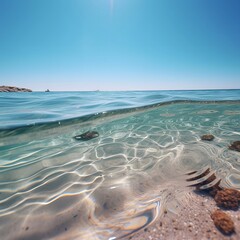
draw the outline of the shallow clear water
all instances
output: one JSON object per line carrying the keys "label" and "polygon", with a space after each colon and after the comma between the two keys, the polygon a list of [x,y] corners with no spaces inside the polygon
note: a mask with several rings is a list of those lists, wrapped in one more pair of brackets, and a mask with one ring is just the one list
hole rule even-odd
{"label": "shallow clear water", "polygon": [[[3,239],[113,239],[124,236],[145,227],[161,215],[165,209],[172,212],[177,212],[180,206],[189,203],[187,173],[194,171],[200,172],[208,168],[216,174],[217,180],[222,180],[220,185],[240,189],[240,153],[227,148],[232,142],[240,139],[240,90],[235,90],[221,91],[175,91],[138,92],[52,93],[28,93],[0,94],[2,111],[0,119],[0,233]],[[99,133],[99,137],[86,141],[77,141],[73,137],[92,129]],[[199,138],[206,133],[215,135],[215,139],[210,142],[203,141]]]}

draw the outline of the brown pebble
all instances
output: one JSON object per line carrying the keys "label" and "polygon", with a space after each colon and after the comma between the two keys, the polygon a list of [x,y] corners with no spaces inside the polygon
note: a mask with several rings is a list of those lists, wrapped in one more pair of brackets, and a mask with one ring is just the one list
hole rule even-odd
{"label": "brown pebble", "polygon": [[160,227],[162,227],[162,222],[159,223]]}
{"label": "brown pebble", "polygon": [[210,134],[206,134],[201,136],[201,140],[210,141],[212,141],[214,138],[214,136]]}
{"label": "brown pebble", "polygon": [[234,150],[240,152],[240,141],[236,141],[232,143],[229,147],[230,150]]}
{"label": "brown pebble", "polygon": [[233,189],[225,189],[217,192],[214,198],[217,204],[217,206],[222,207],[226,209],[228,209],[237,210],[239,206],[240,200],[240,191]]}
{"label": "brown pebble", "polygon": [[27,231],[29,229],[28,225],[25,229]]}
{"label": "brown pebble", "polygon": [[189,228],[193,227],[193,224],[191,223],[190,222],[188,226]]}
{"label": "brown pebble", "polygon": [[211,218],[212,218],[216,227],[224,234],[231,234],[235,232],[235,229],[234,224],[230,216],[226,213],[220,210],[216,210],[211,214]]}

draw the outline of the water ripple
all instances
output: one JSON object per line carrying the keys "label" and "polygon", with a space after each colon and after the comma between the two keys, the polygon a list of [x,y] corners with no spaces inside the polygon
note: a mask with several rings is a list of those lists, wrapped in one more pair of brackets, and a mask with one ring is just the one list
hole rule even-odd
{"label": "water ripple", "polygon": [[[128,235],[145,227],[152,222],[161,217],[165,209],[176,213],[179,206],[189,203],[189,184],[185,174],[193,171],[197,174],[208,169],[212,169],[208,175],[198,180],[193,180],[192,185],[203,181],[212,174],[216,174],[216,179],[204,187],[209,187],[221,180],[222,187],[231,187],[240,190],[240,153],[233,151],[228,148],[231,142],[239,140],[239,117],[240,105],[239,101],[229,102],[203,102],[181,101],[168,104],[158,104],[150,107],[120,112],[110,112],[93,117],[80,118],[56,125],[52,123],[43,125],[20,128],[16,131],[12,129],[1,135],[0,156],[0,232],[3,239],[103,239],[116,239]],[[76,141],[73,137],[89,130],[93,130],[99,132],[99,137],[84,142]],[[214,141],[202,141],[201,136],[206,133],[215,135]],[[13,227],[15,231],[6,231]],[[53,98],[53,104],[57,100]]]}

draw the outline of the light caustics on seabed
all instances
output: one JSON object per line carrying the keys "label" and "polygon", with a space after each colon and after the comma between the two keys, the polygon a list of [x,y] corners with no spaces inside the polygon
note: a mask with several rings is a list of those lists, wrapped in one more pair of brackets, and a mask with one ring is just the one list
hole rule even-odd
{"label": "light caustics on seabed", "polygon": [[[60,122],[44,123],[19,128],[3,129],[0,133],[1,139],[0,154],[1,158],[0,171],[0,233],[3,239],[42,239],[46,238],[57,239],[113,239],[128,235],[148,225],[157,218],[161,218],[164,209],[177,213],[179,207],[190,202],[189,185],[205,179],[195,180],[193,178],[210,168],[208,175],[215,174],[217,182],[220,178],[222,186],[240,189],[240,163],[239,152],[233,151],[228,148],[230,143],[239,139],[240,135],[239,131],[240,101],[209,102],[175,101],[145,107],[126,109],[84,117],[69,119]],[[95,131],[100,135],[88,141],[77,141],[74,137],[90,130]],[[214,135],[214,140],[210,142],[202,141],[199,137],[207,133]],[[186,174],[195,171],[190,184]]]}

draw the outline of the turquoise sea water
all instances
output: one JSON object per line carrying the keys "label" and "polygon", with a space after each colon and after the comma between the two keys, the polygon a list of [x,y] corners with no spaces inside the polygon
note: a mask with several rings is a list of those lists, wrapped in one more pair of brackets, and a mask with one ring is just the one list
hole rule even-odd
{"label": "turquoise sea water", "polygon": [[[216,175],[222,186],[240,189],[240,153],[227,148],[234,141],[240,140],[240,90],[212,90],[210,91],[164,91],[120,92],[75,92],[25,93],[0,93],[0,235],[5,239],[113,239],[125,236],[146,226],[161,216],[164,210],[176,212],[179,207],[189,201],[186,174],[193,171],[201,172],[208,168]],[[87,141],[78,141],[72,137],[88,131],[98,131],[99,137]],[[204,134],[213,134],[216,138],[210,142],[203,141],[199,138]]]}

